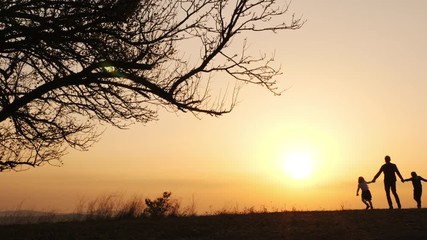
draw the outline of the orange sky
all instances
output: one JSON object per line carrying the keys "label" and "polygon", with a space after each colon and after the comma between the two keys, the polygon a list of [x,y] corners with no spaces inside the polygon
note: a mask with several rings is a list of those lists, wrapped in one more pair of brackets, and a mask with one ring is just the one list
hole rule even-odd
{"label": "orange sky", "polygon": [[[252,52],[276,53],[275,61],[285,72],[279,86],[288,89],[281,97],[275,97],[265,89],[246,85],[239,95],[239,104],[232,113],[218,118],[203,116],[200,120],[189,114],[161,111],[157,122],[151,122],[145,126],[135,125],[126,131],[108,128],[100,141],[87,152],[70,151],[61,167],[46,166],[23,172],[0,173],[0,210],[23,208],[62,211],[73,211],[81,199],[91,199],[103,194],[138,195],[145,197],[155,197],[168,190],[185,205],[194,199],[198,212],[227,208],[262,207],[289,210],[360,209],[363,205],[355,194],[359,175],[371,179],[383,163],[384,155],[389,154],[407,179],[414,170],[421,176],[427,177],[426,159],[427,111],[426,91],[427,59],[426,1],[377,0],[373,1],[311,0],[294,0],[290,9],[308,20],[303,29],[248,38]],[[310,158],[312,172],[306,179],[296,180],[284,168],[286,159],[295,156]],[[381,177],[371,186],[374,207],[387,208]],[[404,208],[415,207],[411,183],[397,183]],[[427,204],[426,193],[422,200]]]}

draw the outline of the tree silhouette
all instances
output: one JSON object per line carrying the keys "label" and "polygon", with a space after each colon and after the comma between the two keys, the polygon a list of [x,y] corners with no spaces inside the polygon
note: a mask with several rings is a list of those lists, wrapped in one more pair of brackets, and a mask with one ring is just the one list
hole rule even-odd
{"label": "tree silhouette", "polygon": [[283,19],[290,5],[278,6],[275,0],[68,0],[61,1],[43,0],[13,0],[0,2],[0,170],[19,170],[48,163],[52,164],[59,163],[67,147],[83,150],[88,149],[100,136],[99,124],[107,123],[119,128],[124,128],[136,122],[144,123],[157,119],[158,106],[177,111],[218,115],[230,112],[235,105],[237,88],[228,94],[211,95],[212,82],[219,81],[223,84],[248,83],[260,85],[276,93],[274,76],[281,74],[279,70],[271,67],[271,60],[263,56],[257,58],[247,55],[245,41],[239,46],[233,45],[232,40],[237,36],[245,33],[299,29],[305,23],[291,14],[288,23],[272,23]]}

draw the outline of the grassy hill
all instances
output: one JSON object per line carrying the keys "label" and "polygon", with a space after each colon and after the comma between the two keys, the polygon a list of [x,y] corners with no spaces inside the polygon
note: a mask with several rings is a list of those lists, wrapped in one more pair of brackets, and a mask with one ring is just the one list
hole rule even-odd
{"label": "grassy hill", "polygon": [[342,239],[348,240],[377,239],[398,240],[402,239],[415,240],[427,240],[427,209],[407,209],[403,210],[376,210],[368,211],[362,210],[299,212],[239,214],[230,214],[211,216],[179,217],[172,217],[160,219],[149,219],[145,218],[133,219],[100,220],[51,223],[8,225],[0,226],[0,238],[5,240],[22,239],[59,239],[63,240],[70,239],[101,239],[105,240],[110,239],[194,239],[242,239],[246,240],[265,239],[308,240],[312,239],[319,240],[323,239],[327,240]]}

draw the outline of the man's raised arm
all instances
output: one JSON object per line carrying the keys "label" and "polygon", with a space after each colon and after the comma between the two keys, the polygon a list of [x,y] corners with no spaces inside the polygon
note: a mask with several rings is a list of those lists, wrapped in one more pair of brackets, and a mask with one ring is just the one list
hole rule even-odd
{"label": "man's raised arm", "polygon": [[397,167],[396,165],[396,172],[399,177],[400,178],[403,183],[404,181],[404,180],[402,176]]}
{"label": "man's raised arm", "polygon": [[381,167],[377,174],[376,174],[372,180],[372,182],[375,182],[376,180],[380,175],[383,171],[383,168]]}

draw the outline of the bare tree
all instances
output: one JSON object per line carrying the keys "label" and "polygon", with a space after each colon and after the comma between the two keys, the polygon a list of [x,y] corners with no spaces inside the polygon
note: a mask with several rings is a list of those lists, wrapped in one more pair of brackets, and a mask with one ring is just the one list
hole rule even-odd
{"label": "bare tree", "polygon": [[105,122],[121,129],[136,122],[143,123],[157,119],[158,106],[177,111],[218,115],[230,112],[234,107],[237,91],[212,98],[211,87],[218,79],[223,83],[250,83],[260,85],[276,93],[274,77],[280,74],[279,70],[271,67],[270,60],[264,56],[258,58],[246,55],[246,45],[234,46],[232,40],[237,36],[250,32],[278,31],[299,29],[305,23],[292,15],[285,21],[289,5],[278,6],[276,0],[45,0],[12,0],[0,2],[0,170],[20,170],[30,166],[34,167],[47,163],[59,163],[67,146],[84,151],[100,137],[99,125]]}

